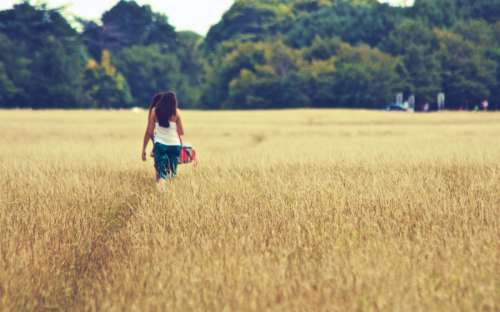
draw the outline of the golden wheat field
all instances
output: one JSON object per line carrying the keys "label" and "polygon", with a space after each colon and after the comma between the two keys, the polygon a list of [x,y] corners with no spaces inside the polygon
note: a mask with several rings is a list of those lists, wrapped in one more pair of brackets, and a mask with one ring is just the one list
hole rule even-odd
{"label": "golden wheat field", "polygon": [[200,155],[199,167],[181,166],[179,177],[164,192],[155,189],[153,163],[139,160],[147,112],[112,111],[0,111],[0,310],[5,311],[326,311],[500,311],[500,114],[474,113],[415,114],[334,110],[294,110],[246,112],[183,112],[187,140],[195,145]]}

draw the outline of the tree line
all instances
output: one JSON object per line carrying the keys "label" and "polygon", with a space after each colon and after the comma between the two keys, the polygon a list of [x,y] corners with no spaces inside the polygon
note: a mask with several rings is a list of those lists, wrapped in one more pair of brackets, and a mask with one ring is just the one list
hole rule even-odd
{"label": "tree line", "polygon": [[415,96],[417,109],[427,102],[435,106],[438,92],[446,93],[448,109],[469,109],[486,99],[500,109],[500,0],[416,0],[412,7],[393,7],[374,0],[237,0],[205,37],[189,32],[177,32],[164,15],[153,11],[150,6],[122,0],[102,15],[99,23],[79,19],[78,31],[59,11],[27,1],[0,12],[0,107],[63,108],[122,108],[147,105],[152,95],[159,90],[176,90],[184,107],[208,109],[247,109],[308,107],[380,108],[395,100],[396,93]]}

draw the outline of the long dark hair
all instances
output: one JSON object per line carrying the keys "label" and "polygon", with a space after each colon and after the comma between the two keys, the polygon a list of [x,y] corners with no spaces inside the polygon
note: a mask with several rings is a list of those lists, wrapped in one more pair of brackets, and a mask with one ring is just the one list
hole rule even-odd
{"label": "long dark hair", "polygon": [[155,108],[158,102],[165,93],[163,92],[161,92],[156,94],[155,93],[154,97],[153,97],[148,109],[150,114],[153,108]]}
{"label": "long dark hair", "polygon": [[158,122],[160,126],[166,128],[170,127],[170,119],[177,114],[177,100],[176,96],[174,92],[167,92],[162,94],[157,101],[155,106],[156,110],[156,115]]}

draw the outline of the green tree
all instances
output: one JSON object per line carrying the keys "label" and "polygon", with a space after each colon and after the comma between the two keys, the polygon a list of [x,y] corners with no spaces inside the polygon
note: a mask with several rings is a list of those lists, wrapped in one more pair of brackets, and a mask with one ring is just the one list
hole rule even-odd
{"label": "green tree", "polygon": [[500,46],[500,21],[493,25],[493,29],[495,38],[495,42],[497,43],[497,46]]}
{"label": "green tree", "polygon": [[241,71],[245,69],[254,72],[256,67],[265,63],[265,57],[264,50],[259,43],[226,42],[225,45],[229,46],[226,51],[224,45],[219,48],[217,57],[213,59],[210,68],[207,73],[207,81],[201,102],[204,107],[212,109],[221,107],[228,97],[229,93],[229,85],[231,81],[239,76]]}
{"label": "green tree", "polygon": [[497,65],[500,64],[500,47],[488,51],[488,55],[489,59],[490,59],[497,64],[495,76],[496,80],[496,83],[491,87],[490,92],[490,97],[492,101],[493,108],[496,109],[500,109],[500,66]]}
{"label": "green tree", "polygon": [[200,99],[205,81],[205,76],[207,68],[207,64],[201,50],[201,45],[203,42],[203,37],[195,33],[186,31],[178,33],[177,51],[177,56],[180,62],[180,73],[182,76],[182,85],[177,87],[178,92],[182,97],[183,104],[189,107],[198,107],[200,103]]}
{"label": "green tree", "polygon": [[451,26],[456,23],[456,21],[460,19],[460,16],[466,14],[464,11],[470,9],[464,4],[460,6],[459,0],[415,0],[414,5],[408,9],[408,16],[414,20],[418,20],[424,23],[429,28],[436,26]]}
{"label": "green tree", "polygon": [[[325,108],[332,107],[336,107],[338,103],[336,94],[334,88],[336,81],[336,55],[324,60],[312,60],[306,67],[302,69],[302,72],[306,72],[309,76],[309,82],[307,86],[308,91],[311,102],[311,106]],[[339,49],[343,47],[340,44]]]}
{"label": "green tree", "polygon": [[495,22],[500,21],[500,0],[469,0],[471,9],[472,17],[477,18],[483,19],[491,23]]}
{"label": "green tree", "polygon": [[173,27],[169,24],[166,16],[153,12],[148,5],[140,6],[134,1],[125,1],[121,0],[112,8],[103,14],[102,21],[102,26],[92,22],[84,22],[84,28],[83,37],[92,56],[98,60],[101,50],[108,49],[117,55],[116,63],[119,70],[126,78],[130,86],[133,97],[142,105],[146,105],[154,93],[167,89],[176,90],[185,107],[197,107],[201,93],[205,68],[200,49],[202,38],[198,35],[191,32],[176,33]]}
{"label": "green tree", "polygon": [[452,31],[462,36],[466,40],[474,44],[477,49],[482,49],[492,47],[499,44],[496,40],[494,25],[489,25],[486,21],[482,20],[461,20],[453,26]]}
{"label": "green tree", "polygon": [[26,1],[10,9],[0,12],[0,39],[0,60],[4,65],[4,71],[14,85],[16,90],[11,100],[16,106],[37,108],[46,107],[70,107],[80,104],[82,92],[82,76],[84,68],[84,47],[79,39],[78,34],[67,22],[58,11],[48,9],[44,6],[36,7],[31,5]]}
{"label": "green tree", "polygon": [[102,53],[101,62],[100,64],[93,60],[89,60],[86,71],[85,72],[84,81],[86,93],[86,98],[89,102],[89,106],[93,108],[113,108],[130,107],[132,104],[132,97],[131,97],[128,85],[125,79],[111,63],[111,55],[109,51],[105,50]]}
{"label": "green tree", "polygon": [[[416,0],[413,7],[393,7],[375,0],[238,0],[209,32],[205,39],[192,32],[176,32],[165,15],[156,13],[147,5],[140,6],[135,0],[122,0],[103,15],[100,23],[82,21],[84,28],[81,34],[71,27],[59,11],[25,1],[8,10],[0,11],[0,105],[27,107],[119,107],[132,105],[132,94],[139,105],[146,105],[154,93],[168,89],[176,90],[184,107],[225,108],[258,108],[308,106],[329,107],[380,107],[393,99],[396,91],[417,95],[417,104],[434,101],[438,91],[446,91],[449,107],[466,107],[489,97],[495,102],[500,101],[500,52],[500,0]],[[111,65],[109,53],[102,53],[109,59],[101,60],[102,50],[112,51],[116,68]],[[89,56],[96,60],[88,63]]]}
{"label": "green tree", "polygon": [[11,40],[6,36],[0,33],[0,106],[8,107],[12,106],[19,105],[18,101],[20,97],[22,97],[23,86],[26,86],[30,76],[27,60],[20,57],[16,52],[16,48]]}
{"label": "green tree", "polygon": [[305,58],[310,61],[315,60],[326,60],[337,54],[340,48],[342,42],[340,38],[336,37],[330,38],[323,38],[319,36],[316,36],[311,45],[305,48]]}
{"label": "green tree", "polygon": [[0,103],[2,103],[4,107],[5,106],[9,106],[9,101],[12,101],[13,98],[18,91],[16,87],[12,81],[10,79],[5,68],[4,64],[0,62]]}
{"label": "green tree", "polygon": [[341,49],[338,55],[335,64],[336,66],[335,81],[331,91],[335,94],[336,101],[336,105],[343,107],[370,108],[381,108],[390,102],[399,86],[402,83],[399,74],[401,64],[400,60],[384,53],[379,50],[371,48],[365,45],[355,47],[345,44]]}
{"label": "green tree", "polygon": [[151,7],[148,5],[141,6],[134,1],[130,1],[120,0],[117,4],[102,15],[102,26],[92,22],[82,21],[84,28],[82,36],[91,54],[94,58],[98,59],[102,50],[107,49],[113,52],[117,52],[124,48],[139,45],[145,45],[158,44],[168,48],[173,52],[175,49],[177,39],[177,35],[174,28],[170,25],[166,16],[152,11]]}
{"label": "green tree", "polygon": [[29,92],[35,98],[34,103],[48,108],[73,107],[81,104],[82,88],[83,59],[68,52],[66,46],[54,37],[47,37],[45,46],[35,53],[32,64],[30,68],[32,73],[31,82]]}
{"label": "green tree", "polygon": [[[149,46],[133,46],[122,50],[117,56],[117,67],[127,79],[133,96],[138,105],[143,106],[147,106],[152,96],[159,91],[172,90],[177,90],[182,81],[181,69],[181,65],[178,59],[175,55],[164,52],[160,46],[155,45]],[[179,98],[183,99],[184,94],[179,94]]]}
{"label": "green tree", "polygon": [[351,44],[364,43],[375,46],[384,38],[385,34],[392,30],[402,17],[402,9],[392,7],[380,4],[375,1],[352,1],[341,0],[333,2],[332,5],[323,7],[319,10],[311,13],[299,16],[285,33],[287,43],[295,47],[301,47],[310,46],[315,38],[319,36],[323,38],[333,37],[338,37]]}
{"label": "green tree", "polygon": [[234,40],[257,42],[274,35],[278,32],[278,25],[290,17],[291,12],[291,8],[281,1],[238,0],[223,16],[222,20],[210,29],[204,42],[204,50],[209,53],[214,51],[219,44],[225,41]]}
{"label": "green tree", "polygon": [[427,102],[431,103],[435,101],[437,94],[442,91],[442,87],[440,62],[436,55],[438,47],[438,42],[434,32],[419,20],[404,20],[384,41],[381,45],[384,51],[388,52],[393,55],[399,55],[405,67],[404,74],[401,78],[406,82],[402,85],[404,93],[416,95],[417,106]]}
{"label": "green tree", "polygon": [[439,44],[438,56],[440,60],[442,68],[442,77],[444,90],[447,95],[448,107],[455,108],[463,107],[465,108],[474,106],[490,96],[490,91],[496,83],[496,69],[498,65],[493,61],[486,57],[484,50],[478,49],[474,43],[466,40],[458,34],[440,30],[435,31]]}
{"label": "green tree", "polygon": [[263,62],[254,66],[252,71],[245,68],[240,69],[238,75],[229,82],[228,98],[224,102],[224,107],[250,109],[265,108],[305,107],[310,105],[310,100],[306,91],[307,76],[300,73],[300,68],[304,66],[302,51],[291,49],[279,41],[272,43],[259,43],[256,48],[260,52],[263,57]]}

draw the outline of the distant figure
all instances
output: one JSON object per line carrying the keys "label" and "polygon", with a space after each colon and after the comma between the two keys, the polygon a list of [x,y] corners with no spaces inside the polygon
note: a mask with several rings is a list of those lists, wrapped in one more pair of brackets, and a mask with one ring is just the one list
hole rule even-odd
{"label": "distant figure", "polygon": [[151,104],[148,119],[148,123],[143,142],[142,155],[142,160],[146,162],[147,156],[146,150],[150,139],[154,142],[153,154],[155,163],[157,182],[160,185],[167,180],[176,176],[177,171],[178,159],[181,153],[181,136],[184,135],[184,131],[175,93],[170,92],[156,94]]}
{"label": "distant figure", "polygon": [[423,106],[423,111],[425,112],[429,112],[430,108],[430,106],[428,102],[426,102]]}
{"label": "distant figure", "polygon": [[488,111],[489,103],[487,100],[484,100],[481,105],[483,110],[486,111]]}
{"label": "distant figure", "polygon": [[406,110],[408,110],[410,106],[409,102],[407,101],[406,100],[403,104],[403,108]]}

